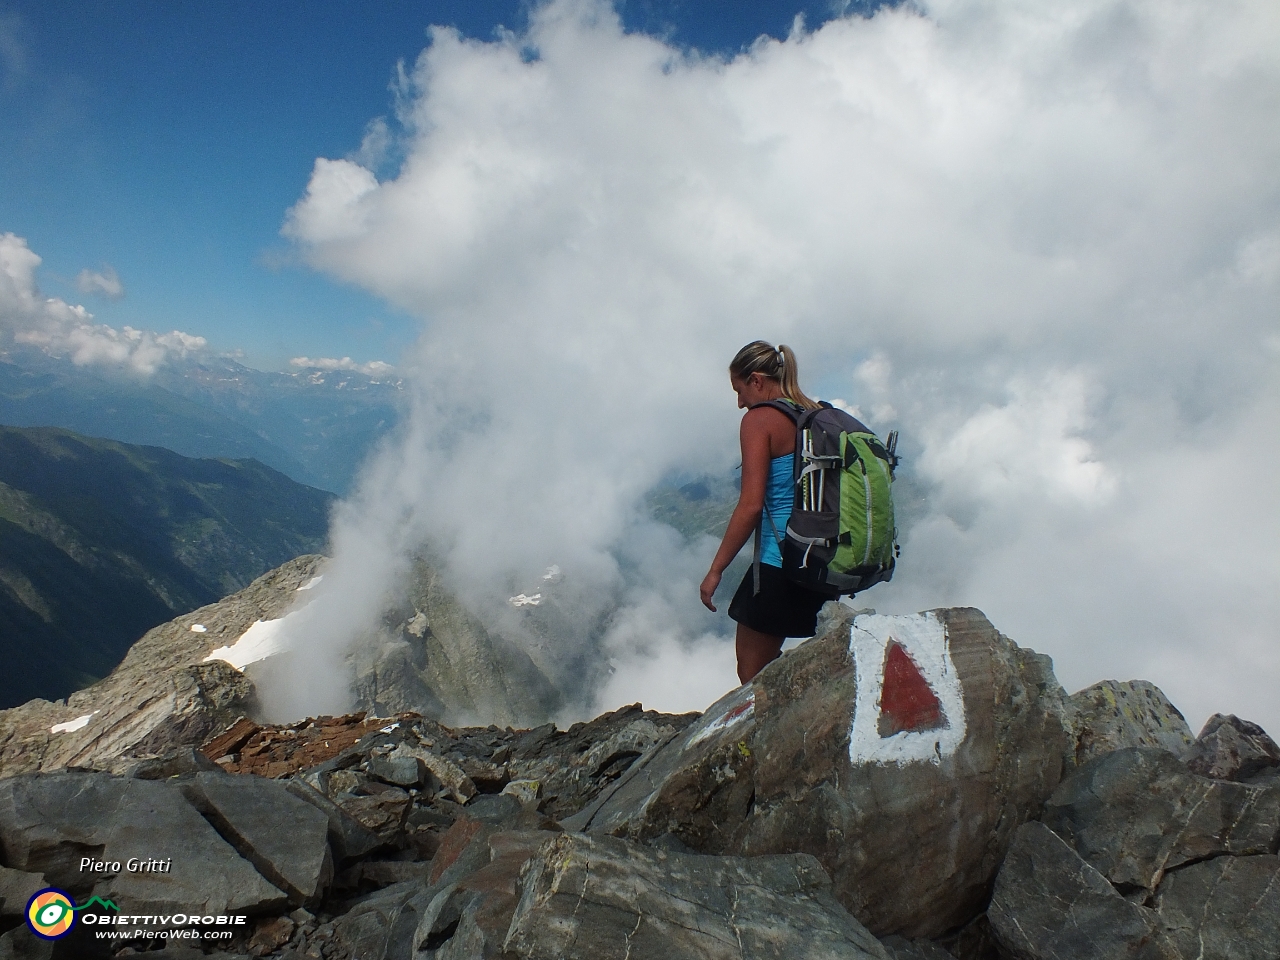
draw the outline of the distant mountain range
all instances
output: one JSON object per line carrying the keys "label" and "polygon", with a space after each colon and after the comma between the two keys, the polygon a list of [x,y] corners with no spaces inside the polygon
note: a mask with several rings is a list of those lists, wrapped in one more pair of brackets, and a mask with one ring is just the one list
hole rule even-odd
{"label": "distant mountain range", "polygon": [[0,423],[21,426],[53,426],[128,443],[162,446],[189,457],[252,457],[302,483],[341,494],[346,493],[372,445],[398,422],[404,393],[401,378],[392,375],[373,377],[354,371],[307,370],[294,373],[270,373],[249,368],[229,358],[203,353],[184,360],[172,360],[147,379],[98,367],[83,367],[32,348],[14,348],[0,352]]}
{"label": "distant mountain range", "polygon": [[8,667],[0,672],[0,708],[38,697],[55,700],[107,674],[141,635],[155,625],[242,588],[259,575],[296,556],[324,549],[333,494],[299,483],[253,459],[191,459],[165,449],[90,438],[61,429],[0,427],[0,657]]}

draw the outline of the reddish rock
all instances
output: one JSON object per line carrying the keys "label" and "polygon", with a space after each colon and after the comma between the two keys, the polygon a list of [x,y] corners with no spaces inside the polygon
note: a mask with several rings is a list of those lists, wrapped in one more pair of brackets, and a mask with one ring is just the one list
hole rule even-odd
{"label": "reddish rock", "polygon": [[412,805],[412,798],[403,791],[391,789],[373,796],[341,797],[336,803],[352,818],[370,830],[384,842],[391,840],[403,826]]}
{"label": "reddish rock", "polygon": [[287,916],[260,921],[257,925],[248,945],[249,956],[260,957],[272,953],[288,943],[296,929],[296,924]]}
{"label": "reddish rock", "polygon": [[239,752],[248,741],[252,737],[262,729],[259,725],[246,717],[240,717],[230,728],[209,741],[201,748],[201,752],[210,760],[217,761],[229,755]]}
{"label": "reddish rock", "polygon": [[452,866],[462,852],[480,831],[483,825],[479,820],[465,817],[456,821],[442,837],[433,860],[428,882],[436,884],[445,870]]}

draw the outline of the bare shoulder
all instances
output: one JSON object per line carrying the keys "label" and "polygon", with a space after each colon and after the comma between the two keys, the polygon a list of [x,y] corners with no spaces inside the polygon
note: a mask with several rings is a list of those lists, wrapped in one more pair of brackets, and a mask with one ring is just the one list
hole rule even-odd
{"label": "bare shoulder", "polygon": [[793,452],[795,443],[794,436],[795,424],[788,415],[773,407],[758,406],[748,410],[742,417],[741,435],[744,442],[753,439],[758,441],[767,441],[770,456],[775,457]]}

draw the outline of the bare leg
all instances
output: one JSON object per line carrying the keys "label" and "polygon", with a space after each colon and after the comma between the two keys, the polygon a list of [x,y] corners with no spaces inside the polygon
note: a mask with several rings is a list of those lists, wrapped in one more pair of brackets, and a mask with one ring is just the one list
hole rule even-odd
{"label": "bare leg", "polygon": [[747,683],[767,664],[780,656],[784,638],[761,633],[740,623],[737,625],[736,640],[737,669],[741,683]]}

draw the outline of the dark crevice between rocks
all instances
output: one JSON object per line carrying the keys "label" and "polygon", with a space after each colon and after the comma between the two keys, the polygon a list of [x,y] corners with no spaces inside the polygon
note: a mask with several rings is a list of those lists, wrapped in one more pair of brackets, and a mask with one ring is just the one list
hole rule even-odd
{"label": "dark crevice between rocks", "polygon": [[[1172,867],[1165,868],[1162,873],[1161,884],[1164,878],[1191,866],[1223,858],[1244,859],[1257,856],[1274,855],[1274,851],[1262,853],[1234,853],[1227,851],[1216,851],[1207,855],[1186,860]],[[1158,889],[1160,884],[1156,884]]]}
{"label": "dark crevice between rocks", "polygon": [[1129,902],[1144,907],[1151,907],[1155,892],[1140,884],[1112,882],[1112,886],[1119,895]]}
{"label": "dark crevice between rocks", "polygon": [[457,932],[461,920],[460,916],[438,930],[432,930],[426,939],[421,945],[420,949],[429,951],[441,949]]}

